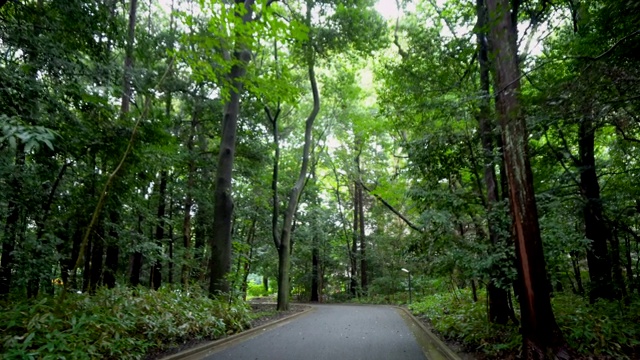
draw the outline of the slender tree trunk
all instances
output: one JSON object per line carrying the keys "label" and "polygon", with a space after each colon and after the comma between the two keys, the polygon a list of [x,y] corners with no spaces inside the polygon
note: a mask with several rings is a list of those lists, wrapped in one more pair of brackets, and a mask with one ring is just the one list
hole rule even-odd
{"label": "slender tree trunk", "polygon": [[249,247],[249,251],[244,262],[243,267],[241,290],[243,295],[243,299],[246,300],[248,285],[248,277],[251,270],[251,263],[253,259],[254,242],[255,236],[257,219],[255,217],[252,221],[247,237],[247,244]]}
{"label": "slender tree trunk", "polygon": [[[290,286],[289,272],[291,237],[294,218],[299,200],[305,185],[312,143],[312,131],[314,122],[320,110],[320,101],[314,66],[315,62],[313,50],[309,47],[307,50],[307,58],[308,72],[313,98],[313,108],[305,123],[305,132],[302,159],[299,176],[294,185],[289,196],[288,206],[285,212],[283,223],[281,230],[280,243],[277,244],[279,256],[278,285],[277,308],[280,311],[285,311],[289,309]],[[311,5],[308,0],[307,7],[307,21],[310,22],[311,16]]]}
{"label": "slender tree trunk", "polygon": [[578,252],[576,251],[571,251],[570,254],[575,281],[576,281],[577,290],[578,294],[584,294],[584,288],[583,286],[579,263]]}
{"label": "slender tree trunk", "polygon": [[580,182],[581,191],[586,201],[583,210],[585,229],[585,237],[592,241],[587,250],[587,261],[589,269],[590,283],[589,295],[592,303],[601,298],[608,299],[620,297],[614,289],[611,273],[612,269],[606,241],[610,240],[611,234],[603,216],[602,203],[600,197],[600,190],[595,167],[595,127],[590,117],[586,117],[581,121],[580,128],[579,147],[581,167]]}
{"label": "slender tree trunk", "polygon": [[[219,292],[229,292],[229,286],[226,276],[230,269],[231,261],[231,226],[233,210],[232,189],[232,174],[236,145],[237,121],[240,109],[240,98],[244,84],[242,80],[246,73],[246,67],[251,58],[250,51],[241,44],[241,37],[237,33],[235,48],[233,55],[233,64],[228,77],[230,84],[228,101],[225,105],[222,126],[222,134],[216,174],[216,186],[214,194],[214,212],[213,225],[214,231],[211,242],[211,255],[210,264],[211,270],[209,291],[213,296]],[[254,0],[235,0],[235,4],[244,4],[246,12],[244,14],[236,13],[236,17],[241,18],[244,25],[252,20]]]}
{"label": "slender tree trunk", "polygon": [[631,252],[631,243],[628,234],[625,238],[625,266],[627,281],[629,288],[629,294],[633,294],[635,287],[633,267]]}
{"label": "slender tree trunk", "polygon": [[130,5],[128,24],[127,43],[125,50],[124,70],[123,81],[123,91],[121,101],[121,116],[127,116],[130,110],[130,106],[132,93],[131,80],[132,72],[134,61],[134,50],[135,32],[137,16],[137,0],[131,0]]}
{"label": "slender tree trunk", "polygon": [[183,238],[184,258],[181,273],[181,281],[185,290],[187,290],[189,286],[190,272],[190,264],[192,260],[191,232],[192,228],[191,219],[192,218],[191,213],[193,202],[192,194],[195,180],[196,164],[194,157],[194,141],[195,131],[197,124],[197,116],[198,112],[194,110],[192,117],[190,129],[187,141],[187,150],[189,159],[187,164],[188,169],[186,189],[186,194],[184,204],[183,231],[182,238]]}
{"label": "slender tree trunk", "polygon": [[[84,224],[80,219],[76,225],[76,229],[72,237],[72,242],[71,257],[66,259],[61,262],[62,279],[64,284],[69,286],[69,288],[78,288],[77,283],[76,273],[74,268],[75,262],[78,257],[83,236],[83,232]],[[83,217],[77,215],[77,218],[81,219]],[[71,271],[71,279],[69,276]]]}
{"label": "slender tree trunk", "polygon": [[359,200],[357,194],[357,186],[354,182],[353,193],[353,226],[352,231],[351,256],[351,272],[350,291],[351,295],[355,297],[357,294],[357,279],[358,275],[357,256],[358,227],[359,223],[359,217],[358,204]]}
{"label": "slender tree trunk", "polygon": [[168,272],[168,283],[173,285],[174,281],[174,274],[173,276],[174,268],[174,233],[173,222],[174,204],[173,187],[171,187],[170,195],[169,196],[170,200],[169,211],[169,232],[168,236],[169,244],[169,250],[168,248],[169,253]]}
{"label": "slender tree trunk", "polygon": [[0,298],[6,297],[10,292],[12,283],[13,253],[18,235],[18,230],[21,211],[20,201],[22,190],[21,176],[25,163],[24,143],[20,142],[17,147],[16,152],[15,168],[10,181],[11,194],[9,198],[4,233],[4,237],[2,243],[2,255],[0,259]]}
{"label": "slender tree trunk", "polygon": [[565,341],[557,324],[551,307],[549,289],[534,193],[532,172],[527,152],[528,144],[525,120],[520,107],[519,93],[520,87],[519,79],[520,75],[517,61],[516,26],[512,19],[518,17],[511,13],[509,0],[487,0],[487,5],[491,27],[489,34],[489,45],[492,56],[497,98],[496,105],[497,113],[501,123],[506,170],[509,186],[509,195],[511,210],[515,225],[517,268],[523,281],[520,301],[523,342],[523,355],[525,359],[546,359],[556,357],[562,359],[570,358]]}
{"label": "slender tree trunk", "polygon": [[[135,287],[140,284],[140,275],[142,268],[143,255],[141,251],[139,250],[134,252],[132,258],[130,274],[130,280],[131,286]],[[144,233],[142,228],[142,224],[144,219],[142,214],[138,215],[137,231],[139,236],[143,237]]]}
{"label": "slender tree trunk", "polygon": [[362,294],[366,296],[368,285],[368,274],[366,254],[366,247],[365,226],[364,215],[363,192],[363,188],[360,179],[356,185],[357,189],[358,203],[358,209],[359,217],[358,215],[359,225],[360,261],[360,277],[361,281],[360,285]]}
{"label": "slender tree trunk", "polygon": [[[158,222],[155,233],[155,237],[156,243],[159,248],[162,248],[164,240],[165,224],[166,198],[167,179],[168,175],[166,170],[162,170],[160,173],[159,194],[159,199],[157,216]],[[152,267],[151,274],[151,286],[154,290],[158,290],[161,286],[162,282],[162,259],[156,259]]]}
{"label": "slender tree trunk", "polygon": [[627,302],[629,301],[627,291],[625,284],[624,277],[622,271],[622,267],[620,255],[620,246],[618,234],[615,230],[612,234],[610,244],[611,242],[611,254],[612,272],[613,280],[615,288],[615,292]]}
{"label": "slender tree trunk", "polygon": [[84,251],[83,257],[84,263],[83,270],[83,274],[82,292],[86,292],[90,290],[91,278],[91,257],[94,237],[90,237],[88,241]]}
{"label": "slender tree trunk", "polygon": [[117,229],[117,225],[120,221],[120,212],[115,208],[110,210],[109,217],[111,223],[109,229],[109,240],[107,245],[105,263],[105,269],[103,277],[104,285],[110,288],[115,288],[116,280],[119,264],[119,235]]}
{"label": "slender tree trunk", "polygon": [[99,224],[97,228],[92,237],[92,245],[90,263],[90,277],[89,292],[93,294],[101,284],[102,278],[103,267],[104,247],[104,224]]}
{"label": "slender tree trunk", "polygon": [[319,258],[318,239],[315,235],[312,240],[312,265],[311,288],[311,295],[310,302],[319,302]]}

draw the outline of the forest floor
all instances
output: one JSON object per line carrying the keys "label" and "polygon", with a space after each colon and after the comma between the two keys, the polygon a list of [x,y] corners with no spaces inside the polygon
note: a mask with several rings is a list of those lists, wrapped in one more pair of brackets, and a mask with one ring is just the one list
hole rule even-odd
{"label": "forest floor", "polygon": [[[277,311],[275,303],[272,298],[264,298],[254,298],[249,301],[252,311],[250,326],[249,328],[253,328],[276,321],[282,318],[304,311],[309,305],[297,304],[291,304],[289,311]],[[145,358],[145,360],[153,360],[160,359],[186,350],[191,348],[212,341],[205,339],[193,339],[193,340],[156,352],[149,353]]]}

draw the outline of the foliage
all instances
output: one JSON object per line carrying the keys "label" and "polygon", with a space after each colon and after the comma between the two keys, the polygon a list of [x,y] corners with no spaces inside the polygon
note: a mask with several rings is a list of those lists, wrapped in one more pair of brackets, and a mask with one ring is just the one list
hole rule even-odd
{"label": "foliage", "polygon": [[46,297],[15,303],[0,312],[1,334],[0,352],[6,358],[29,358],[50,359],[63,357],[78,359],[104,358],[111,359],[129,359],[142,358],[147,352],[166,348],[191,339],[212,339],[244,329],[249,325],[249,310],[245,303],[235,300],[230,303],[226,297],[212,299],[196,289],[189,292],[164,288],[157,292],[140,287],[132,289],[123,287],[111,289],[101,289],[94,295],[69,293],[63,300]]}
{"label": "foliage", "polygon": [[456,292],[440,293],[429,296],[424,299],[409,306],[410,310],[416,315],[427,317],[437,332],[446,338],[455,339],[463,343],[469,350],[482,352],[492,357],[500,358],[503,354],[518,350],[523,340],[516,327],[512,325],[501,325],[491,324],[487,321],[486,304],[486,294],[481,294],[477,302],[471,301],[471,293],[469,289],[463,289]]}
{"label": "foliage", "polygon": [[[629,306],[617,301],[600,301],[592,305],[582,297],[559,292],[552,299],[554,313],[568,343],[580,356],[606,356],[617,359],[633,358],[640,346],[640,298],[634,297]],[[504,325],[490,324],[486,319],[486,297],[484,291],[479,292],[478,302],[472,302],[470,289],[462,289],[456,292],[439,293],[428,296],[408,307],[415,315],[428,318],[435,330],[445,338],[459,340],[468,350],[481,352],[493,358],[502,358],[521,352],[522,340],[518,328],[511,323]]]}

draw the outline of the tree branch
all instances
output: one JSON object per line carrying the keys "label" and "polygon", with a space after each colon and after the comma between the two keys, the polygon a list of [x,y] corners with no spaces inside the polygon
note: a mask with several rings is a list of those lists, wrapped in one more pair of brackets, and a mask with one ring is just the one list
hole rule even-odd
{"label": "tree branch", "polygon": [[361,182],[361,186],[370,194],[373,196],[384,205],[392,212],[397,216],[411,228],[416,231],[420,233],[424,233],[424,230],[414,224],[385,200],[379,195],[372,192],[365,184]]}

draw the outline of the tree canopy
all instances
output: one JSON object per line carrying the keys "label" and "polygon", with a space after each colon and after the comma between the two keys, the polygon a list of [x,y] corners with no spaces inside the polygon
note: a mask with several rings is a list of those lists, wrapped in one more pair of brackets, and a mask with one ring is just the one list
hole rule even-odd
{"label": "tree canopy", "polygon": [[[105,288],[135,299],[135,288],[175,295],[203,289],[210,297],[240,304],[249,297],[277,293],[278,310],[288,310],[290,301],[350,301],[406,303],[404,268],[410,271],[419,300],[414,309],[442,322],[440,332],[498,357],[515,350],[527,359],[603,356],[634,358],[640,351],[640,319],[640,80],[640,3],[617,0],[484,0],[472,1],[272,0],[196,1],[22,0],[0,2],[0,304],[8,310],[33,301],[86,294],[89,299],[100,299]],[[467,298],[468,318],[503,335],[509,326],[520,329],[515,338],[484,341],[478,329],[455,330],[447,326],[447,314],[435,311],[443,293]],[[572,300],[610,320],[595,327],[621,330],[583,332],[573,319],[591,322],[568,307]],[[3,352],[18,343],[1,338]],[[600,345],[585,345],[598,337]],[[510,345],[489,347],[501,341]]]}

